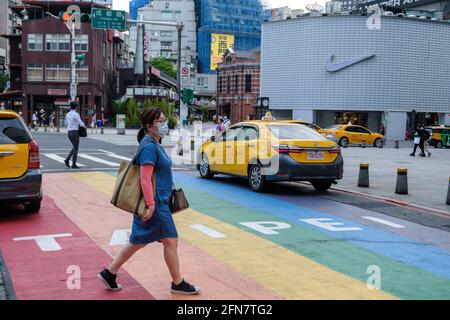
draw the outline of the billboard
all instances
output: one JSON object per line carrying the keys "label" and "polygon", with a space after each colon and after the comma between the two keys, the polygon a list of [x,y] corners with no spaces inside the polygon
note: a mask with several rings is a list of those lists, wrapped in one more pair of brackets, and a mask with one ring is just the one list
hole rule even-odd
{"label": "billboard", "polygon": [[211,36],[211,61],[210,66],[211,64],[210,70],[217,70],[217,64],[222,62],[223,56],[227,49],[234,46],[234,35],[224,34],[217,34],[213,33]]}

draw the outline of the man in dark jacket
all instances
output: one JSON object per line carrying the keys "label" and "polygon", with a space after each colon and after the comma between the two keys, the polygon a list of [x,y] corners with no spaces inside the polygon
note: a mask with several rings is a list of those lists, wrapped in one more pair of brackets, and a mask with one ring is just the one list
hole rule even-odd
{"label": "man in dark jacket", "polygon": [[424,128],[423,128],[421,136],[421,143],[423,143],[423,148],[421,156],[425,157],[425,151],[428,155],[429,158],[431,156],[431,152],[429,152],[428,147],[428,142],[431,137],[431,135],[429,131]]}

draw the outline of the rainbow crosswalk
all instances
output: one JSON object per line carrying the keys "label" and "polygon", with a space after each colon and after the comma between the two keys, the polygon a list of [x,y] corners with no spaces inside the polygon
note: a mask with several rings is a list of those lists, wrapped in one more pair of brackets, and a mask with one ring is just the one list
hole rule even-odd
{"label": "rainbow crosswalk", "polygon": [[[191,205],[190,209],[174,216],[180,236],[180,257],[186,277],[202,287],[204,295],[194,298],[201,299],[450,299],[450,252],[444,247],[428,243],[367,224],[332,214],[333,208],[326,210],[317,210],[302,205],[301,200],[294,202],[285,200],[275,195],[254,193],[239,185],[217,180],[204,180],[186,172],[176,172],[174,176],[176,184],[184,189]],[[115,182],[114,174],[101,172],[88,173],[54,174],[44,176],[46,195],[52,198],[65,215],[112,257],[118,252],[121,246],[110,245],[112,233],[116,230],[125,230],[131,227],[131,216],[113,207],[109,202]],[[162,256],[162,248],[157,244],[146,247],[125,265],[126,271],[156,299],[175,299],[166,289],[170,278]],[[373,288],[367,285],[375,283],[381,288]]]}

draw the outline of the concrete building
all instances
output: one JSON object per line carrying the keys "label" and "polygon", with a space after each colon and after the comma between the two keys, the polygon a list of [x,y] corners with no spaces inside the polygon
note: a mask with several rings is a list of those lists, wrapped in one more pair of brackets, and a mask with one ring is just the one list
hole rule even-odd
{"label": "concrete building", "polygon": [[304,10],[300,9],[291,9],[290,7],[286,6],[285,7],[273,8],[265,9],[264,11],[265,15],[265,19],[269,21],[275,21],[289,19],[293,19],[298,17],[304,14]]}
{"label": "concrete building", "polygon": [[217,94],[217,115],[222,116],[226,116],[230,119],[232,123],[256,119],[256,110],[255,106],[259,92],[260,84],[260,71],[261,51],[259,47],[251,51],[228,49],[224,56],[223,62],[218,65],[217,74],[218,87]]}
{"label": "concrete building", "polygon": [[[0,35],[12,34],[19,31],[15,28],[21,23],[20,18],[16,15],[12,14],[9,9],[9,6],[18,5],[22,2],[14,0],[0,0]],[[9,57],[9,46],[8,41],[5,37],[0,37],[0,73],[8,73]]]}
{"label": "concrete building", "polygon": [[[196,32],[195,9],[193,0],[153,0],[147,5],[143,6],[138,9],[138,16],[140,16],[145,20],[177,22],[179,20],[183,21],[184,25],[182,33],[182,62],[184,58],[189,63],[197,64],[197,39]],[[172,27],[153,25],[146,24],[145,27],[146,51],[147,61],[156,57],[164,57],[176,62],[178,55],[178,34],[176,28]],[[137,27],[133,26],[130,31],[130,46],[136,49]]]}
{"label": "concrete building", "polygon": [[[79,6],[82,12],[91,12],[92,6],[105,7],[100,4],[76,1],[72,2],[56,2],[24,0],[21,6],[10,6],[12,14],[22,15],[22,11],[26,9],[28,18],[23,20],[18,32],[7,35],[10,47],[10,59],[11,91],[5,95],[12,103],[16,111],[22,111],[25,121],[29,122],[34,111],[44,109],[46,113],[56,112],[61,124],[65,114],[69,110],[71,61],[70,52],[70,32],[66,25],[62,22],[45,14],[47,10],[57,17],[60,12],[65,11],[68,5],[75,4]],[[78,81],[77,90],[77,99],[81,104],[80,112],[82,119],[88,122],[95,112],[99,118],[102,113],[106,118],[112,105],[112,99],[118,97],[119,76],[118,71],[121,49],[124,39],[122,34],[116,31],[91,29],[91,23],[81,23],[81,29],[76,31],[75,46],[76,54],[85,54],[85,60],[77,64],[76,72]]]}
{"label": "concrete building", "polygon": [[325,13],[330,14],[334,14],[341,13],[342,11],[342,2],[338,1],[330,1],[325,3]]}
{"label": "concrete building", "polygon": [[371,130],[378,131],[382,123],[386,126],[387,140],[402,140],[415,121],[427,125],[450,123],[450,57],[447,53],[450,49],[450,22],[392,16],[382,16],[381,30],[370,29],[367,25],[367,16],[353,15],[333,16],[309,17],[282,21],[268,22],[263,25],[261,71],[261,97],[270,97],[270,106],[277,118],[302,119],[315,122],[322,127],[349,122],[366,126]]}

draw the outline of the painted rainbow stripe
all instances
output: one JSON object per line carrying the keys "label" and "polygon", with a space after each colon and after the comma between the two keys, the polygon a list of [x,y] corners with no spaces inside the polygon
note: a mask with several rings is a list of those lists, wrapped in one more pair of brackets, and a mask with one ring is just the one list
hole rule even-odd
{"label": "painted rainbow stripe", "polygon": [[[439,270],[449,262],[448,255],[440,259],[442,265],[433,270],[427,270],[427,266],[414,265],[414,261],[405,261],[382,252],[377,248],[364,245],[368,239],[384,239],[387,235],[375,230],[370,230],[364,234],[364,238],[357,239],[338,237],[318,228],[299,223],[298,217],[293,218],[291,210],[300,211],[305,217],[313,213],[308,210],[271,197],[250,192],[243,194],[242,190],[219,182],[206,181],[176,173],[176,180],[188,194],[192,209],[175,217],[181,238],[202,251],[282,297],[288,299],[450,299],[450,280]],[[78,173],[71,175],[79,181],[108,196],[112,193],[115,180],[114,176],[104,173]],[[249,221],[277,221],[287,223],[292,226],[274,235],[266,235],[240,224]],[[380,266],[382,274],[381,290],[371,290],[367,288],[367,268],[372,265]],[[201,224],[225,234],[225,238],[213,239],[189,227],[196,224]],[[436,247],[432,250],[425,255],[441,253]],[[353,225],[348,220],[345,225]]]}

